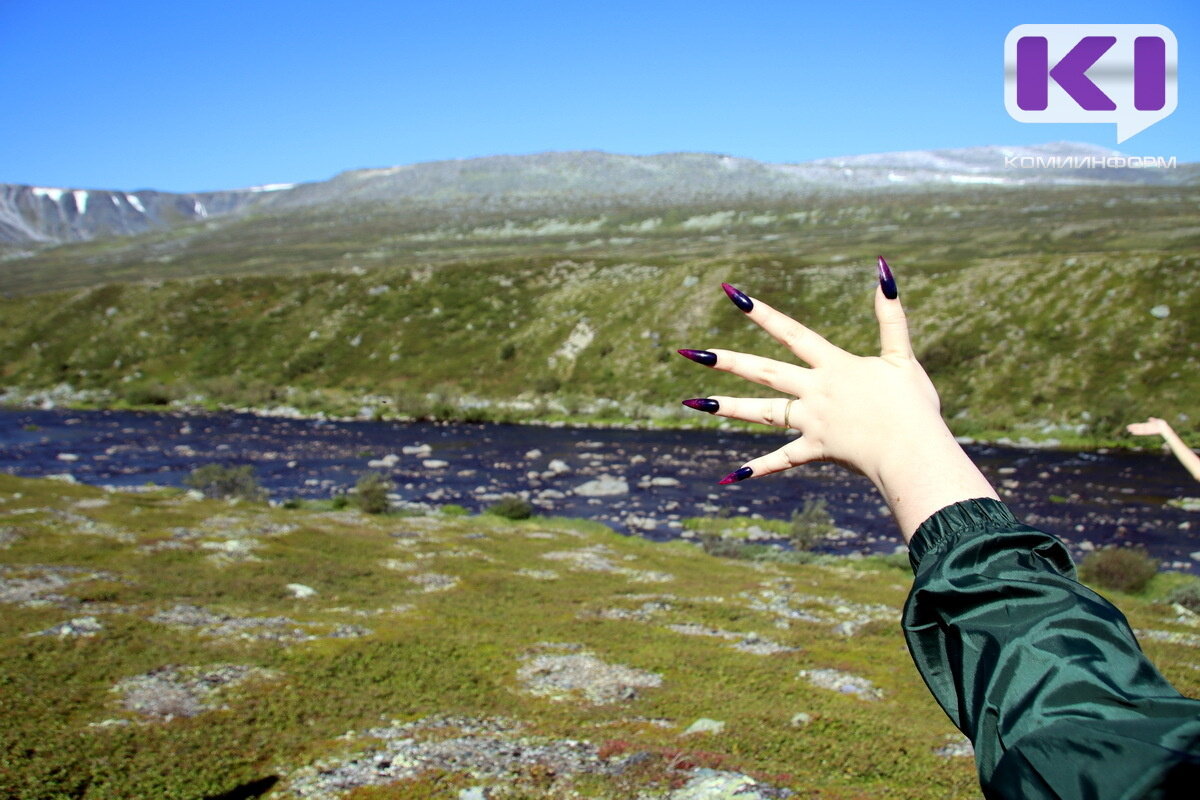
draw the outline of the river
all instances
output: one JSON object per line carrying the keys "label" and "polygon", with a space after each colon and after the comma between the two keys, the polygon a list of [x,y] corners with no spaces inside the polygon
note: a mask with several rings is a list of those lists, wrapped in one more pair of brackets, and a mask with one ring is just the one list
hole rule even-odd
{"label": "river", "polygon": [[[206,463],[253,464],[260,482],[277,502],[291,497],[324,498],[353,486],[359,475],[373,469],[392,479],[398,503],[415,508],[453,503],[478,512],[505,494],[523,494],[541,513],[595,519],[619,531],[661,540],[680,537],[682,517],[732,514],[786,520],[806,497],[823,497],[842,535],[817,549],[843,553],[893,552],[900,541],[886,509],[867,480],[831,464],[810,465],[781,474],[724,487],[714,482],[747,459],[780,446],[783,434],[709,431],[646,431],[535,426],[302,420],[229,413],[205,415],[99,411],[0,409],[0,471],[31,478],[66,473],[83,483],[121,488],[151,483],[178,486],[191,470]],[[1157,453],[1083,453],[973,445],[966,448],[1020,518],[1061,536],[1077,554],[1109,544],[1142,544],[1166,566],[1200,573],[1200,514],[1165,505],[1169,499],[1200,493],[1186,472],[1170,456]],[[602,477],[618,493],[590,497],[575,490]]]}

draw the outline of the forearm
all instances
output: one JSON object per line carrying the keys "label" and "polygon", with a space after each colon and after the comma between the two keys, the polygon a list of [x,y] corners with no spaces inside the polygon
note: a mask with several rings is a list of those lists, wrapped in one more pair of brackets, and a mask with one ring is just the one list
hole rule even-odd
{"label": "forearm", "polygon": [[1194,479],[1200,481],[1200,457],[1168,426],[1161,434],[1173,453]]}

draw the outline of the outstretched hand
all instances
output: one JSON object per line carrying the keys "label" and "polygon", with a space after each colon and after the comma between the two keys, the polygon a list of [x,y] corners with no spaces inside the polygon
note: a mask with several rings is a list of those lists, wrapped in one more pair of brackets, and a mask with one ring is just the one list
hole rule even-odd
{"label": "outstretched hand", "polygon": [[725,284],[725,289],[734,304],[808,366],[727,350],[680,350],[683,356],[783,393],[789,397],[755,398],[721,396],[683,401],[691,407],[725,417],[800,430],[801,436],[775,451],[750,460],[719,482],[726,484],[778,472],[814,461],[835,461],[867,476],[883,494],[907,539],[930,514],[956,501],[997,495],[954,440],[941,417],[939,400],[934,386],[912,352],[905,314],[888,267],[880,258],[880,287],[875,291],[874,306],[880,329],[881,355],[864,357],[848,353],[782,312]]}
{"label": "outstretched hand", "polygon": [[1165,435],[1172,430],[1170,426],[1165,420],[1153,417],[1149,417],[1146,422],[1127,424],[1127,431],[1134,435]]}
{"label": "outstretched hand", "polygon": [[1165,420],[1150,416],[1146,422],[1129,424],[1126,428],[1128,432],[1135,435],[1161,435],[1170,449],[1180,462],[1196,480],[1200,482],[1200,456],[1190,449],[1187,445]]}

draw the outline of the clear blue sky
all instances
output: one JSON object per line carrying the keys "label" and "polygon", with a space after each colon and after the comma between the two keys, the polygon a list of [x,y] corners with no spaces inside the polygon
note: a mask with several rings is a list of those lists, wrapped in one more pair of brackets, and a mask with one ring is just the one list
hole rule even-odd
{"label": "clear blue sky", "polygon": [[779,163],[885,151],[1074,140],[1116,147],[1114,125],[1033,125],[1009,119],[1003,103],[1003,41],[1010,28],[1023,23],[1161,23],[1175,31],[1180,49],[1180,106],[1172,116],[1120,145],[1123,152],[1200,162],[1200,64],[1200,3],[1195,0],[1120,2],[853,2],[657,2],[653,0],[457,2],[356,2],[352,0],[195,0],[0,0],[0,182],[69,187],[190,191],[326,179],[342,170],[476,156],[585,149],[637,154],[682,151],[718,152]]}

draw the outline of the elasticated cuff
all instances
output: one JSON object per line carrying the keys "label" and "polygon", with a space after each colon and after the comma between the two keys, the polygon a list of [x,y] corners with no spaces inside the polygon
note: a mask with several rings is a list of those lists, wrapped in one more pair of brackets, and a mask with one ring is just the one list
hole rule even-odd
{"label": "elasticated cuff", "polygon": [[990,498],[978,498],[959,502],[941,509],[924,521],[918,528],[909,542],[909,560],[915,575],[920,564],[926,556],[943,552],[963,533],[984,529],[999,530],[1010,529],[1020,525],[1009,509],[1000,501]]}

